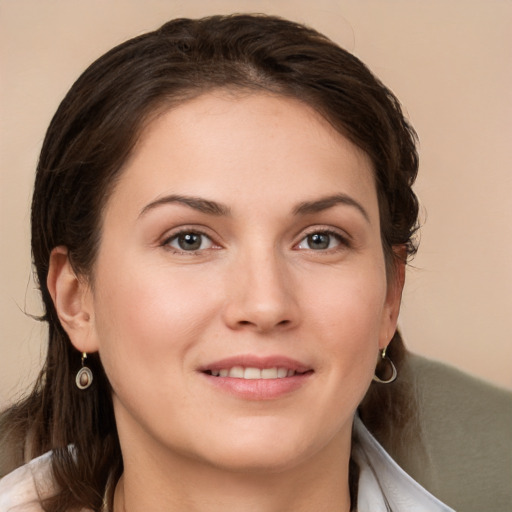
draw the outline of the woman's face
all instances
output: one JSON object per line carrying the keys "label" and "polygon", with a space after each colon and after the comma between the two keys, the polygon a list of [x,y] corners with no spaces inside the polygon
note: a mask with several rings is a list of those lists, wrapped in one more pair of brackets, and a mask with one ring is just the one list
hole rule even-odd
{"label": "woman's face", "polygon": [[83,302],[90,316],[87,333],[72,340],[81,351],[98,351],[112,386],[114,405],[123,451],[179,458],[236,470],[283,469],[305,462],[335,457],[349,449],[353,414],[372,378],[379,348],[385,347],[394,332],[400,292],[388,284],[380,235],[377,197],[369,159],[311,109],[298,101],[264,94],[235,94],[222,91],[203,95],[160,116],[147,127],[112,194],[104,213],[102,238],[94,272],[94,285],[84,293]]}

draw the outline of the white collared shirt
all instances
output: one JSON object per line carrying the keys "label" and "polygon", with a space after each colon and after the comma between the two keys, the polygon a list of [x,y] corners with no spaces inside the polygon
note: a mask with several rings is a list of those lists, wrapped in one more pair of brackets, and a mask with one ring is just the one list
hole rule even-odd
{"label": "white collared shirt", "polygon": [[[354,424],[354,430],[357,441],[353,449],[353,456],[360,469],[357,511],[364,512],[455,512],[451,508],[441,502],[422,487],[398,466],[366,428],[357,415]],[[45,496],[50,496],[52,492],[51,467],[51,452],[48,452],[14,471],[0,480],[0,512],[42,512],[37,489]]]}
{"label": "white collared shirt", "polygon": [[353,448],[353,456],[360,469],[357,509],[358,512],[454,512],[454,510],[443,503],[432,495],[402,469],[383,448],[366,428],[357,414],[354,421],[354,431],[357,441]]}

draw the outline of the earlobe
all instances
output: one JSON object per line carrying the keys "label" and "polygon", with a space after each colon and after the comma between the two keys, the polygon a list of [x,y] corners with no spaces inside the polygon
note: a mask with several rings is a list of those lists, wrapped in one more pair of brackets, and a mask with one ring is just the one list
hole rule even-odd
{"label": "earlobe", "polygon": [[74,270],[69,259],[67,247],[60,246],[53,249],[50,256],[50,262],[47,280],[47,285],[60,321],[62,326],[68,335],[73,345],[81,352],[96,352],[97,348],[93,334],[93,312],[90,288],[86,281],[78,276]]}

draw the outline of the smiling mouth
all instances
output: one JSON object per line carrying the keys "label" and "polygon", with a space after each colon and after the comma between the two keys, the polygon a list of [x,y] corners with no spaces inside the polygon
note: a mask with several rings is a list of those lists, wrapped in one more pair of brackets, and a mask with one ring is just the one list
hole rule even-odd
{"label": "smiling mouth", "polygon": [[262,368],[252,367],[232,366],[234,367],[227,368],[207,370],[203,372],[214,377],[235,378],[235,379],[254,380],[261,379],[265,380],[276,379],[282,379],[312,373],[312,370],[300,371],[283,367]]}
{"label": "smiling mouth", "polygon": [[275,355],[264,357],[247,354],[243,354],[213,362],[198,369],[213,388],[234,397],[247,401],[271,401],[289,396],[300,389],[308,383],[315,372],[310,365],[285,356]]}

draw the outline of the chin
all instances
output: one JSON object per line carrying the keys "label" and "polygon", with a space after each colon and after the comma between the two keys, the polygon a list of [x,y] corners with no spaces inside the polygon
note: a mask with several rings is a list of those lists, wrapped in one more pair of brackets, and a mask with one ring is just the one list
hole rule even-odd
{"label": "chin", "polygon": [[211,465],[219,469],[231,472],[258,475],[267,475],[270,473],[280,473],[292,470],[308,459],[307,455],[296,449],[283,449],[283,447],[276,447],[269,449],[268,448],[244,447],[225,453],[223,457],[216,457]]}
{"label": "chin", "polygon": [[[337,435],[317,428],[310,432],[308,428],[297,426],[293,428],[278,428],[274,425],[268,426],[259,425],[258,427],[247,431],[240,429],[225,436],[218,436],[212,440],[207,458],[213,466],[234,472],[259,474],[278,473],[298,468],[302,464],[319,456],[323,453],[328,453],[332,456],[337,453],[336,442]],[[211,447],[215,441],[215,449],[212,454]]]}

